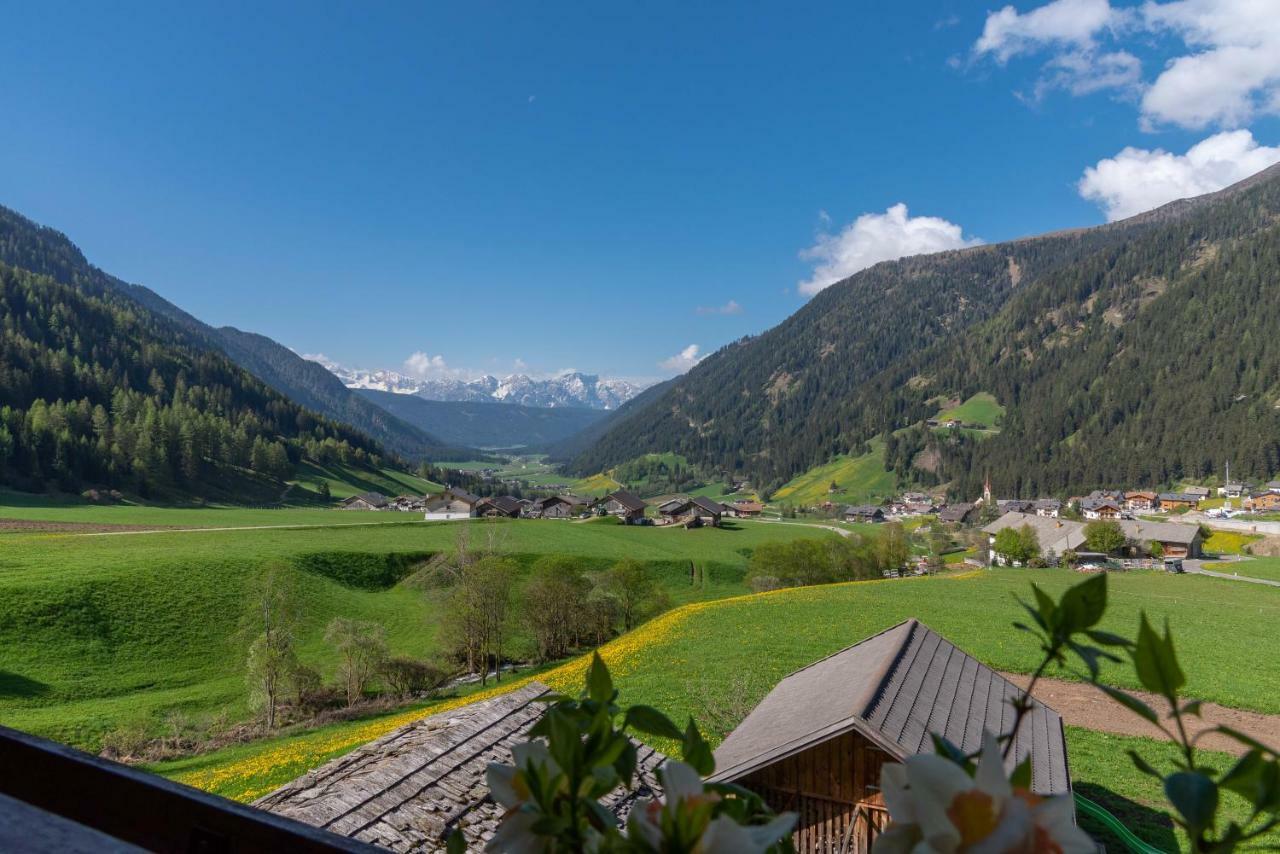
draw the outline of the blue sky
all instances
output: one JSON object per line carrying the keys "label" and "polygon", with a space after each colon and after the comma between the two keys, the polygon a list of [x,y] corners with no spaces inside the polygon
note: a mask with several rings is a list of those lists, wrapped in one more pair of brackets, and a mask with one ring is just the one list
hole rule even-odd
{"label": "blue sky", "polygon": [[1280,157],[1280,23],[1250,0],[1179,0],[1141,5],[1103,0],[1060,0],[1011,6],[957,1],[916,3],[262,4],[6,3],[0,30],[0,202],[66,232],[105,270],[150,287],[208,322],[260,331],[302,352],[323,353],[350,366],[400,368],[415,352],[433,357],[434,372],[549,372],[571,367],[618,377],[666,376],[727,342],[782,321],[822,284],[885,256],[1096,223],[1229,182]]}

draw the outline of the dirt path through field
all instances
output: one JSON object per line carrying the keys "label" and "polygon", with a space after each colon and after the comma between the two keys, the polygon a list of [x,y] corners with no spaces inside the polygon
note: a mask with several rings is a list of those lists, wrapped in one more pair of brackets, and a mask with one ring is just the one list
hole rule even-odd
{"label": "dirt path through field", "polygon": [[[1067,725],[1124,735],[1141,736],[1160,739],[1164,737],[1158,729],[1088,685],[1064,680],[1042,679],[1037,685],[1035,697],[1058,711]],[[1222,725],[1238,730],[1268,745],[1280,746],[1280,716],[1230,708],[1207,702],[1202,707],[1202,718],[1186,718],[1191,734]],[[1197,744],[1206,749],[1239,754],[1246,750],[1239,743],[1221,734],[1211,734],[1203,737]],[[1166,707],[1160,699],[1153,695],[1140,692],[1132,692],[1161,714]],[[1024,675],[1003,673],[1004,677],[1024,688],[1030,678]]]}
{"label": "dirt path through field", "polygon": [[103,523],[62,522],[52,521],[0,519],[0,532],[47,533],[140,533],[159,532],[164,526]]}

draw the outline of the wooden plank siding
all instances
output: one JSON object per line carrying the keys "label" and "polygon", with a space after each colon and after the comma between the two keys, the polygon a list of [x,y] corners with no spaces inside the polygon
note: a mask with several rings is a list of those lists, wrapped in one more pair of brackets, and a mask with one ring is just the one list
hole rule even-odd
{"label": "wooden plank siding", "polygon": [[757,793],[775,810],[796,812],[799,819],[792,840],[799,854],[836,854],[841,851],[865,854],[876,835],[887,823],[888,817],[878,788],[881,766],[892,758],[858,733],[850,731],[753,772],[738,782]]}

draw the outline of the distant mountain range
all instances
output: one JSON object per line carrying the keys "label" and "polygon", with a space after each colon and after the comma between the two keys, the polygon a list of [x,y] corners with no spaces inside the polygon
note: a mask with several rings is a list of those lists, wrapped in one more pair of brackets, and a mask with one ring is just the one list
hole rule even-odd
{"label": "distant mountain range", "polygon": [[568,372],[544,379],[536,379],[524,374],[512,374],[502,378],[486,375],[474,380],[446,379],[421,379],[388,370],[369,370],[349,368],[319,355],[305,357],[325,367],[349,389],[364,389],[418,396],[427,400],[451,402],[498,402],[538,408],[570,407],[612,411],[642,392],[644,386],[618,379],[602,379],[598,376],[579,372]]}
{"label": "distant mountain range", "polygon": [[493,401],[435,401],[415,395],[364,388],[356,390],[359,394],[396,417],[448,443],[484,449],[520,449],[539,450],[551,444],[566,440],[605,419],[613,417],[618,411],[563,406],[549,407],[532,407]]}

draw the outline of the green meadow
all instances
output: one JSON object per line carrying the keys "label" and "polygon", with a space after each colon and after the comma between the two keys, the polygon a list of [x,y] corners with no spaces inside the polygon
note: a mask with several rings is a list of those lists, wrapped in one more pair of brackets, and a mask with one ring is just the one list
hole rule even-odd
{"label": "green meadow", "polygon": [[[460,525],[471,533],[475,546],[491,544],[526,566],[547,553],[579,557],[589,570],[604,569],[624,556],[643,561],[676,603],[745,593],[742,577],[751,550],[762,541],[834,535],[813,529],[752,523],[694,531],[621,526],[610,520],[428,523],[398,514],[331,511],[175,511],[226,515],[241,524],[269,525],[316,512],[343,522],[309,527],[88,535],[76,533],[0,534],[0,722],[93,749],[112,728],[157,720],[172,709],[195,717],[225,712],[234,719],[248,715],[242,671],[245,643],[237,638],[248,587],[267,562],[282,562],[296,582],[302,616],[300,658],[328,676],[336,664],[322,638],[325,625],[336,615],[372,620],[386,627],[391,652],[428,658],[437,652],[438,596],[401,582],[429,555],[454,549]],[[121,521],[152,516],[154,508],[94,508],[92,512],[122,511]],[[691,561],[701,570],[697,587],[689,584]]]}
{"label": "green meadow", "polygon": [[1004,415],[1005,409],[991,393],[979,392],[957,406],[940,410],[935,418],[940,421],[957,419],[966,424],[975,424],[991,429],[996,427],[1000,418]]}
{"label": "green meadow", "polygon": [[[999,569],[933,577],[853,583],[793,589],[699,604],[642,626],[603,648],[624,702],[652,704],[678,720],[695,717],[713,741],[719,741],[784,675],[909,617],[918,617],[991,667],[1026,673],[1038,663],[1035,641],[1011,627],[1022,615],[1014,596],[1029,594],[1032,580],[1055,596],[1081,577],[1069,571]],[[1243,708],[1280,713],[1280,673],[1254,664],[1280,655],[1280,640],[1271,629],[1280,617],[1280,592],[1202,577],[1138,572],[1110,576],[1110,607],[1103,627],[1132,636],[1143,609],[1157,622],[1169,619],[1188,680],[1188,695]],[[349,723],[155,766],[156,771],[193,782],[209,781],[212,790],[234,797],[252,797],[382,732],[375,721]],[[1157,787],[1134,769],[1124,750],[1135,746],[1153,759],[1167,758],[1171,748],[1159,743],[1073,728],[1068,733],[1073,781],[1081,793],[1107,806],[1150,842],[1172,850],[1176,842]],[[1104,668],[1105,681],[1130,688],[1138,687],[1129,665]],[[545,675],[557,688],[575,687],[581,670],[559,668]],[[388,729],[405,721],[401,716],[385,719]],[[1208,755],[1207,762],[1227,762],[1221,755]],[[1052,676],[1074,678],[1071,672],[1050,672]],[[1227,803],[1229,813],[1238,814],[1239,804]]]}

